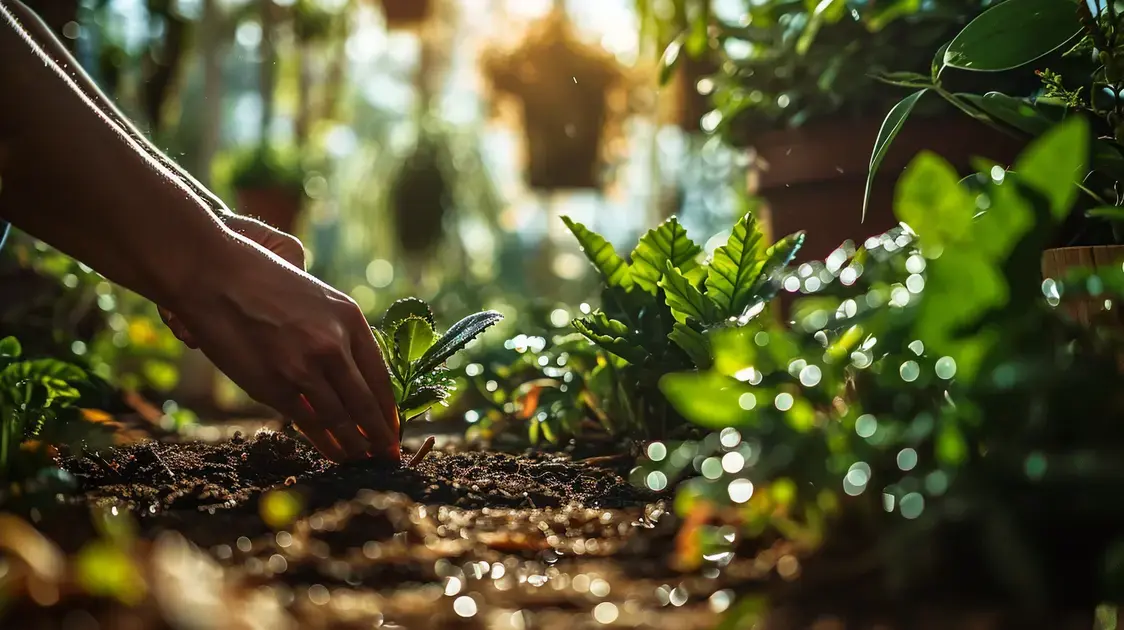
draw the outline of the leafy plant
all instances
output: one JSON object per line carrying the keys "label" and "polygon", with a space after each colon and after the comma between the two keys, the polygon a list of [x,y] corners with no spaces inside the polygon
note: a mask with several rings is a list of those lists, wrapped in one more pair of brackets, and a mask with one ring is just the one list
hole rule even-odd
{"label": "leafy plant", "polygon": [[216,160],[213,168],[215,181],[221,186],[235,190],[242,189],[265,188],[277,187],[292,191],[297,194],[303,194],[305,175],[299,157],[295,152],[268,145],[260,145],[225,154]]}
{"label": "leafy plant", "polygon": [[804,266],[793,277],[810,295],[796,304],[792,329],[763,318],[715,334],[713,368],[664,376],[660,386],[684,418],[714,432],[700,441],[650,444],[647,463],[636,471],[636,480],[661,490],[685,474],[694,478],[680,486],[675,507],[686,514],[703,510],[730,514],[748,538],[770,529],[828,557],[841,551],[874,560],[870,583],[915,588],[935,574],[945,587],[982,568],[1002,599],[1044,607],[1096,602],[1099,566],[1112,566],[1110,552],[1124,515],[1117,505],[1097,499],[1121,491],[1124,473],[1119,464],[1124,445],[1117,385],[1121,373],[1119,336],[1074,325],[1056,305],[1071,300],[1117,300],[1124,296],[1124,270],[1043,282],[1039,269],[1040,252],[1071,208],[1088,151],[1088,126],[1078,117],[1052,128],[1022,154],[1011,173],[995,178],[989,169],[963,182],[949,163],[930,153],[918,155],[898,184],[896,210],[904,225],[856,249],[839,249],[821,264]]}
{"label": "leafy plant", "polygon": [[416,298],[406,298],[396,302],[387,310],[378,326],[371,328],[388,365],[396,402],[403,420],[402,424],[424,413],[434,405],[444,403],[456,385],[444,365],[447,360],[465,347],[488,328],[502,320],[504,316],[494,311],[479,312],[464,318],[440,335],[436,331],[433,313],[425,302]]}
{"label": "leafy plant", "polygon": [[[1071,0],[1008,0],[983,12],[936,52],[930,71],[924,74],[900,73],[883,77],[884,81],[914,90],[890,110],[875,143],[868,176],[868,191],[886,152],[918,104],[932,92],[967,115],[1018,138],[1037,138],[1062,120],[1081,114],[1093,124],[1088,157],[1077,183],[1084,201],[1073,206],[1054,242],[1064,245],[1124,243],[1124,235],[1117,226],[1122,213],[1108,209],[1124,203],[1118,184],[1124,176],[1124,134],[1117,131],[1124,128],[1119,96],[1124,88],[1124,40],[1120,39],[1124,21],[1113,3],[1088,4]],[[1040,81],[1029,91],[1015,91],[1002,87],[1006,76],[1033,68]],[[960,92],[947,84],[949,70],[977,75],[983,88]]]}
{"label": "leafy plant", "polygon": [[934,3],[907,2],[857,3],[835,0],[813,3],[794,0],[771,0],[764,2],[746,2],[736,21],[697,10],[681,35],[666,48],[662,61],[664,78],[670,77],[684,55],[712,58],[717,72],[705,82],[715,109],[704,118],[703,129],[719,132],[735,143],[744,143],[763,131],[800,126],[819,119],[863,117],[884,110],[896,100],[893,92],[870,77],[895,68],[920,72],[928,69],[933,47],[946,40],[989,2],[977,0],[946,0]]}
{"label": "leafy plant", "polygon": [[564,220],[604,282],[600,308],[572,322],[575,329],[612,356],[603,368],[621,392],[622,407],[617,429],[644,435],[666,435],[681,424],[669,414],[656,389],[659,378],[668,372],[695,367],[705,369],[713,363],[710,334],[717,329],[743,325],[759,315],[778,290],[780,276],[802,244],[804,233],[792,234],[767,248],[752,212],[747,212],[735,225],[727,243],[716,250],[709,262],[700,262],[702,248],[690,240],[683,226],[673,217],[644,235],[626,262],[604,238],[566,216]]}
{"label": "leafy plant", "polygon": [[94,400],[99,393],[96,383],[78,366],[53,359],[23,359],[21,344],[13,337],[0,338],[0,480],[14,481],[34,475],[49,464],[44,451],[37,445],[101,446],[107,433],[96,425],[85,421],[81,410],[82,406]]}

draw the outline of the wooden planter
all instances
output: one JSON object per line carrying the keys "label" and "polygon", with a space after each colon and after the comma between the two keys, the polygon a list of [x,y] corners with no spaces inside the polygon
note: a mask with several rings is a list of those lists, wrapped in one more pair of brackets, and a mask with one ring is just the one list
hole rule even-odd
{"label": "wooden planter", "polygon": [[[1042,258],[1042,273],[1044,278],[1062,279],[1071,268],[1086,267],[1095,270],[1118,266],[1124,262],[1124,245],[1055,248],[1044,250]],[[1120,330],[1124,330],[1124,316],[1119,308],[1107,310],[1105,300],[1091,297],[1080,300],[1067,300],[1062,306],[1075,321],[1086,326],[1096,323],[1105,324]]]}
{"label": "wooden planter", "polygon": [[432,10],[433,0],[380,0],[384,13],[388,29],[395,29],[412,28],[428,20]]}
{"label": "wooden planter", "polygon": [[1013,160],[1023,144],[965,116],[960,115],[933,119],[908,120],[883,161],[873,185],[865,222],[862,218],[863,201],[870,158],[882,119],[837,122],[769,133],[744,144],[754,147],[766,170],[752,175],[758,180],[750,185],[767,203],[766,220],[774,239],[803,229],[807,231],[807,240],[796,261],[823,259],[848,238],[860,246],[865,239],[898,225],[893,210],[894,189],[901,172],[919,151],[930,150],[945,158],[965,174],[969,174],[971,157],[984,157],[1005,164]]}
{"label": "wooden planter", "polygon": [[246,188],[237,190],[237,209],[239,213],[258,219],[283,232],[291,234],[295,229],[297,220],[301,212],[303,199],[300,192],[290,189],[278,187],[266,187],[264,188]]}

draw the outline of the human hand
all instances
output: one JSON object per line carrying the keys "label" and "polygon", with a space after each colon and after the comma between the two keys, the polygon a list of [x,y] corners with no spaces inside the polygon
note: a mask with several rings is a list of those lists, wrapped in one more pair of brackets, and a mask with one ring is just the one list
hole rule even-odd
{"label": "human hand", "polygon": [[300,270],[293,262],[303,263],[303,250],[293,238],[264,226],[265,230],[231,237],[229,246],[209,257],[215,263],[200,273],[199,282],[186,289],[172,307],[176,315],[167,318],[220,369],[251,396],[294,420],[297,426],[325,456],[338,462],[378,455],[400,460],[398,429],[400,422],[385,362],[360,309],[350,298]]}

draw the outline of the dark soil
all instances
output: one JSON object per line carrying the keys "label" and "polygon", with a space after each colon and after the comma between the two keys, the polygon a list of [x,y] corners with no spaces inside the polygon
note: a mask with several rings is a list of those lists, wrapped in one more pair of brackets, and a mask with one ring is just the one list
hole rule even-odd
{"label": "dark soil", "polygon": [[[659,496],[627,483],[628,461],[599,459],[596,466],[561,455],[441,450],[430,453],[413,469],[397,463],[335,465],[303,443],[280,433],[264,432],[218,444],[142,442],[90,457],[63,460],[62,466],[78,479],[82,493],[36,523],[39,530],[70,555],[94,538],[88,505],[135,515],[140,535],[133,553],[159,583],[185,582],[184,588],[151,589],[144,604],[125,607],[61,587],[62,603],[46,608],[28,600],[9,613],[30,628],[66,627],[67,615],[92,616],[102,627],[178,628],[177,618],[191,589],[212,589],[214,610],[194,614],[217,620],[213,628],[565,628],[712,628],[735,592],[760,587],[784,552],[768,552],[756,558],[723,557],[683,572],[674,561],[678,523]],[[270,527],[263,518],[269,498],[284,496],[299,508],[290,520]],[[234,623],[253,601],[252,617],[267,625]]]}

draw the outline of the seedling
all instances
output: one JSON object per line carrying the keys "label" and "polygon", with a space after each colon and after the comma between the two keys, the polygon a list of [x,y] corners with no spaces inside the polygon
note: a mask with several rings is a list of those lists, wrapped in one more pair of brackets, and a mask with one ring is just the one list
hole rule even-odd
{"label": "seedling", "polygon": [[502,320],[504,316],[494,311],[479,312],[464,318],[452,326],[442,336],[437,333],[431,308],[423,301],[415,297],[396,301],[387,311],[380,324],[371,328],[389,367],[396,402],[404,427],[406,422],[421,415],[438,403],[443,405],[455,387],[455,383],[444,366],[445,362],[488,328]]}

